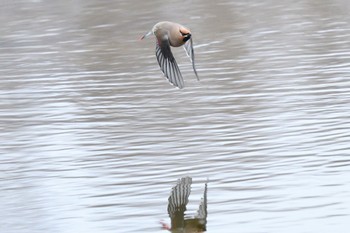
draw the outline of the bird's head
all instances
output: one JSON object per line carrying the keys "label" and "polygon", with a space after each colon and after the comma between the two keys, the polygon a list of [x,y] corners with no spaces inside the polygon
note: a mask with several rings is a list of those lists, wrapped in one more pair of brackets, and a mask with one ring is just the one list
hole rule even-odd
{"label": "bird's head", "polygon": [[187,28],[181,27],[180,27],[179,31],[181,35],[182,39],[184,42],[188,41],[191,37],[191,33]]}

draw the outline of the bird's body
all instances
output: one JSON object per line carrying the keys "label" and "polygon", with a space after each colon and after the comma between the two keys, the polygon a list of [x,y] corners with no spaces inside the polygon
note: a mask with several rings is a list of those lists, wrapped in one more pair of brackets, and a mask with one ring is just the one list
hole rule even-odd
{"label": "bird's body", "polygon": [[[170,45],[174,47],[179,47],[185,44],[186,40],[185,40],[180,36],[181,32],[187,34],[191,32],[188,29],[184,27],[179,24],[166,21],[158,23],[153,27],[153,29],[152,30],[157,39],[161,39],[167,36],[169,41]],[[190,39],[189,36],[188,39]]]}
{"label": "bird's body", "polygon": [[152,30],[140,38],[142,39],[152,34],[154,34],[157,40],[156,45],[156,52],[157,60],[162,71],[171,84],[181,89],[184,87],[184,82],[181,73],[174,57],[171,51],[170,46],[175,47],[179,47],[183,45],[187,54],[191,59],[193,68],[196,76],[199,81],[199,79],[195,68],[192,36],[190,30],[183,26],[177,23],[165,21],[160,22],[153,26]]}

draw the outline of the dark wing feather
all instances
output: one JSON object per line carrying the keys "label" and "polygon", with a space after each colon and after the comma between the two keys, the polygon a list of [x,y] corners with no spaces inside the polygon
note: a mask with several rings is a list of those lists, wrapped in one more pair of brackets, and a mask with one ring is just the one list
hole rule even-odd
{"label": "dark wing feather", "polygon": [[171,51],[169,42],[167,38],[162,39],[164,40],[158,40],[158,41],[156,45],[156,54],[157,60],[162,71],[166,77],[169,81],[171,83],[175,86],[181,89],[184,87],[184,83],[183,78],[180,71],[175,59]]}
{"label": "dark wing feather", "polygon": [[183,228],[185,224],[184,214],[186,210],[186,206],[188,203],[191,190],[192,179],[189,177],[185,177],[178,180],[177,185],[173,188],[168,200],[168,213],[171,220],[172,229],[181,228]]}
{"label": "dark wing feather", "polygon": [[185,50],[188,56],[190,57],[192,64],[194,72],[198,80],[199,80],[199,79],[195,66],[194,52],[193,47],[193,45],[192,36],[184,45]]}

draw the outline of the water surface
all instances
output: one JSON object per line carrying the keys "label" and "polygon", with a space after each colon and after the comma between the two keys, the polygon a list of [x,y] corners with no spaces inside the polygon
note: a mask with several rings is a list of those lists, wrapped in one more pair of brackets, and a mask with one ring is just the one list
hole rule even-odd
{"label": "water surface", "polygon": [[[347,232],[349,228],[350,204],[350,103],[350,29],[349,4],[346,0],[282,1],[270,0],[259,3],[252,1],[123,1],[10,1],[2,0],[0,19],[0,154],[0,216],[0,231],[8,233],[135,232],[162,232],[160,221],[170,222],[167,211],[167,204],[171,189],[179,178],[189,175],[193,180],[188,215],[196,209],[202,196],[204,183],[208,180],[207,232],[257,232]],[[153,37],[139,43],[138,38],[160,20],[169,20],[181,23],[192,29],[198,71],[201,81],[197,82],[189,60],[181,48],[173,50],[185,80],[185,89],[179,90],[171,86],[161,74],[155,56],[155,42]]]}

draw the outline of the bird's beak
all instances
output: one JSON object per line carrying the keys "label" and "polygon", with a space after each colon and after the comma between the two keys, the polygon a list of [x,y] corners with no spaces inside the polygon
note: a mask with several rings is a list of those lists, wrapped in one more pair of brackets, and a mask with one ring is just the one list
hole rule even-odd
{"label": "bird's beak", "polygon": [[142,40],[147,37],[151,35],[152,33],[152,31],[149,31],[149,32],[139,38],[139,40]]}

